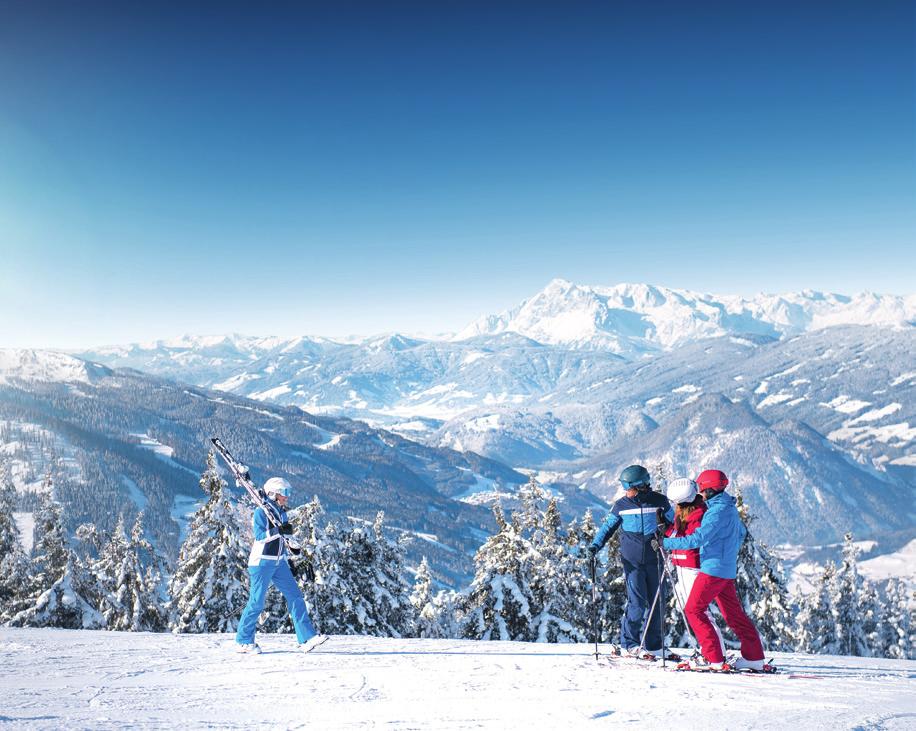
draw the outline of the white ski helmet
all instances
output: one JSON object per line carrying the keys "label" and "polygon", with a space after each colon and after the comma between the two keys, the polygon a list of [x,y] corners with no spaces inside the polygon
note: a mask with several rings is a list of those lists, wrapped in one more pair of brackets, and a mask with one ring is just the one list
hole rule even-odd
{"label": "white ski helmet", "polygon": [[273,496],[282,495],[286,497],[290,496],[292,488],[290,484],[285,478],[279,477],[272,477],[266,481],[263,487],[265,493],[269,496]]}
{"label": "white ski helmet", "polygon": [[674,480],[668,485],[667,492],[667,496],[670,501],[674,503],[690,503],[695,499],[698,489],[695,481],[688,478],[679,478]]}

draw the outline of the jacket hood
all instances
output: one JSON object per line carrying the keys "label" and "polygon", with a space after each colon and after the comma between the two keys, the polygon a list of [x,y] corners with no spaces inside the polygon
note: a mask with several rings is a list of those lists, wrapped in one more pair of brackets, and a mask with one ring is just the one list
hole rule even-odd
{"label": "jacket hood", "polygon": [[710,507],[717,505],[726,505],[728,504],[735,505],[736,501],[735,497],[723,491],[714,496],[706,501],[706,504]]}

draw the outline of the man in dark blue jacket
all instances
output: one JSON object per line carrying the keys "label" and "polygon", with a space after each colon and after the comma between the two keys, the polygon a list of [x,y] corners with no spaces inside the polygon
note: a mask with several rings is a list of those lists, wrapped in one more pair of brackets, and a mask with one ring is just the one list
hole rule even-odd
{"label": "man in dark blue jacket", "polygon": [[[621,647],[635,654],[640,648],[645,616],[658,589],[662,574],[656,552],[651,545],[657,529],[658,510],[663,509],[669,521],[673,519],[673,511],[666,497],[650,489],[650,474],[642,465],[631,465],[621,473],[620,478],[626,494],[616,501],[589,548],[592,558],[604,546],[617,529],[621,527],[620,553],[624,571],[627,593],[626,609],[621,621]],[[645,650],[654,655],[660,655],[662,651],[662,608],[656,608],[646,633]]]}

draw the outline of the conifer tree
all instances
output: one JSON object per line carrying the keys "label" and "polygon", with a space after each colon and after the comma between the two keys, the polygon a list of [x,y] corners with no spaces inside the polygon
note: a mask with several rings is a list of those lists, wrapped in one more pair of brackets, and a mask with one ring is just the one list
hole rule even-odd
{"label": "conifer tree", "polygon": [[[97,537],[94,542],[101,545],[98,558],[88,564],[94,587],[91,593],[103,618],[107,629],[119,631],[162,631],[166,625],[166,614],[159,601],[158,588],[160,576],[157,557],[151,544],[143,538],[142,512],[137,516],[129,537],[126,532],[123,515],[119,517],[117,525],[104,543]],[[87,537],[89,533],[84,529],[80,534]]]}
{"label": "conifer tree", "polygon": [[[313,538],[314,542],[309,544],[317,577],[316,583],[303,587],[307,602],[313,609],[312,618],[321,632],[327,634],[360,634],[395,637],[411,636],[416,614],[410,600],[410,587],[403,575],[404,547],[402,543],[389,540],[383,533],[383,513],[379,512],[371,528],[361,524],[343,530],[331,522]],[[303,522],[317,522],[320,513],[320,509],[309,510]]]}
{"label": "conifer tree", "polygon": [[462,603],[461,614],[461,635],[467,639],[529,641],[534,638],[532,611],[533,596],[528,581],[528,563],[531,553],[530,544],[521,534],[519,521],[507,521],[499,505],[493,509],[499,532],[488,538],[475,555],[476,574]]}
{"label": "conifer tree", "polygon": [[664,495],[667,493],[667,488],[670,477],[670,471],[667,463],[660,459],[650,465],[649,471],[650,473],[652,490],[659,492]]}
{"label": "conifer tree", "polygon": [[22,545],[19,530],[13,515],[16,497],[16,493],[11,481],[2,478],[3,472],[0,472],[0,624],[27,607],[28,589],[31,582],[29,574],[29,562]]}
{"label": "conifer tree", "polygon": [[828,654],[835,651],[837,644],[837,627],[832,605],[834,580],[836,568],[833,562],[828,562],[816,583],[814,591],[800,602],[801,606],[797,621],[798,632],[797,647],[799,651],[811,654]]}
{"label": "conifer tree", "polygon": [[101,618],[92,603],[85,598],[86,583],[79,564],[69,547],[62,523],[61,509],[53,496],[53,483],[48,475],[41,495],[39,508],[35,515],[35,542],[31,567],[31,574],[26,597],[20,604],[20,608],[9,620],[10,626],[55,627],[71,629],[95,628],[102,625]]}
{"label": "conifer tree", "polygon": [[[598,554],[596,578],[597,582],[597,605],[594,609],[598,616],[597,634],[600,642],[615,642],[619,640],[621,619],[626,599],[625,581],[619,556],[619,530],[609,540],[602,552]],[[587,583],[583,589],[587,598],[584,603],[585,617],[579,621],[585,623],[587,637],[591,640],[593,635],[593,615],[591,577],[586,557],[588,547],[599,529],[589,508],[576,527],[581,553],[586,561]],[[606,560],[602,562],[601,557],[606,550]]]}
{"label": "conifer tree", "polygon": [[845,533],[842,561],[837,569],[833,582],[831,602],[836,628],[836,642],[831,651],[836,654],[856,656],[866,656],[870,655],[868,639],[862,625],[863,614],[862,607],[862,580],[858,573],[857,562],[858,548],[854,545],[851,533]]}
{"label": "conifer tree", "polygon": [[200,485],[207,497],[206,503],[199,508],[192,519],[187,536],[180,550],[177,565],[169,583],[170,626],[175,633],[230,632],[235,630],[248,596],[247,560],[249,552],[240,510],[233,500],[227,484],[219,475],[214,454],[210,452],[207,458],[207,467],[200,479]]}
{"label": "conifer tree", "polygon": [[415,636],[421,638],[437,638],[442,637],[442,625],[439,613],[440,607],[436,605],[432,589],[432,578],[426,556],[424,556],[417,570],[413,589],[410,600],[416,612]]}
{"label": "conifer tree", "polygon": [[579,540],[579,536],[574,524],[563,531],[557,498],[551,498],[542,516],[542,522],[537,537],[532,537],[530,542],[535,553],[532,587],[538,613],[533,618],[536,635],[535,640],[541,642],[577,642],[586,641],[590,634],[590,591],[587,553]]}
{"label": "conifer tree", "polygon": [[[911,598],[908,594],[905,582],[898,579],[892,579],[888,581],[885,593],[886,597],[879,626],[878,638],[875,644],[880,656],[897,659],[914,659],[913,632],[916,627],[916,623],[913,623],[909,606]],[[916,591],[911,599],[916,600]]]}
{"label": "conifer tree", "polygon": [[445,639],[450,638],[458,639],[462,636],[459,618],[459,609],[463,596],[458,592],[450,590],[441,590],[434,595],[432,600],[433,612],[437,622],[433,628],[436,633],[436,637]]}
{"label": "conifer tree", "polygon": [[884,657],[887,647],[886,640],[887,636],[881,625],[884,618],[884,609],[878,594],[878,589],[874,584],[863,577],[860,577],[861,583],[859,610],[861,614],[860,618],[862,633],[868,649],[868,655],[874,657]]}

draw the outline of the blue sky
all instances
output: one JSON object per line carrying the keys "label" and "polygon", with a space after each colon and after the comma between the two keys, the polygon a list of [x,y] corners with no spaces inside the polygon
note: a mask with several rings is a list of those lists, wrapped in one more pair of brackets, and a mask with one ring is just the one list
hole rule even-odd
{"label": "blue sky", "polygon": [[168,337],[184,333],[323,334],[454,331],[479,315],[512,306],[558,276],[589,285],[634,281],[723,293],[795,290],[912,292],[916,274],[916,112],[914,108],[914,5],[904,2],[688,3],[383,3],[209,4],[145,8],[85,3],[2,3],[0,20],[0,345],[61,348]]}

